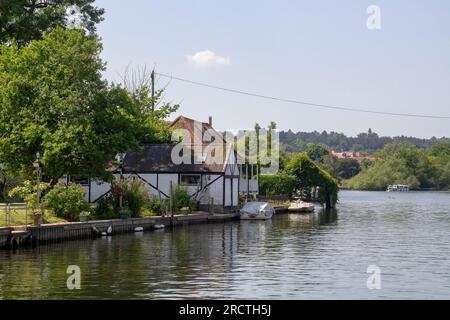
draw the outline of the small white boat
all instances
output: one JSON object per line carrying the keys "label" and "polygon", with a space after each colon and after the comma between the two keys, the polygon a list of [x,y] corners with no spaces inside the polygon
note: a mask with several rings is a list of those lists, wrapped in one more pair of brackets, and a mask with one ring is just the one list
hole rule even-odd
{"label": "small white boat", "polygon": [[274,208],[268,203],[266,202],[248,202],[240,211],[240,219],[243,220],[266,220],[271,219],[273,215],[275,212]]}
{"label": "small white boat", "polygon": [[386,191],[389,192],[408,192],[409,190],[409,186],[405,185],[389,185]]}

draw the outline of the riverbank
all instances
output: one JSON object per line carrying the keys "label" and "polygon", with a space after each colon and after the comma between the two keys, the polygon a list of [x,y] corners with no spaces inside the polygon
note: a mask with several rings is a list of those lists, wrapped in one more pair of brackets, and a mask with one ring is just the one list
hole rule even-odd
{"label": "riverbank", "polygon": [[[116,234],[130,233],[147,231],[168,227],[171,228],[184,225],[208,223],[217,223],[230,221],[239,219],[239,213],[220,213],[197,212],[187,215],[177,215],[164,217],[160,216],[137,218],[93,221],[85,222],[71,222],[47,224],[36,226],[0,227],[0,249],[15,249],[22,247],[35,246],[41,244],[45,244],[82,239],[87,239],[99,237],[106,233],[110,227],[111,232],[109,236]],[[287,206],[280,206],[275,208],[277,213],[282,213],[287,212]]]}
{"label": "riverbank", "polygon": [[35,246],[39,244],[43,244],[80,239],[85,239],[99,237],[102,233],[106,233],[109,227],[111,231],[110,235],[125,233],[132,233],[138,230],[145,231],[154,230],[159,228],[174,227],[191,224],[231,221],[238,218],[237,213],[221,214],[202,212],[198,212],[188,215],[176,215],[172,217],[154,217],[134,218],[123,220],[110,220],[68,223],[47,224],[39,226],[17,227],[8,227],[0,228],[0,249],[14,249],[25,246]]}

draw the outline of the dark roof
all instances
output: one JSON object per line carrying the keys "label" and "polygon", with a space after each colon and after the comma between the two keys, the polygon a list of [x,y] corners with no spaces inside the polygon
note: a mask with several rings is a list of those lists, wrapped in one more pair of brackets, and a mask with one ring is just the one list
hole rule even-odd
{"label": "dark roof", "polygon": [[224,164],[180,164],[178,165],[173,163],[171,158],[172,150],[175,145],[171,144],[146,144],[138,151],[133,151],[126,154],[124,161],[124,171],[129,173],[136,172],[171,172],[175,173],[192,172],[219,173],[224,172]]}

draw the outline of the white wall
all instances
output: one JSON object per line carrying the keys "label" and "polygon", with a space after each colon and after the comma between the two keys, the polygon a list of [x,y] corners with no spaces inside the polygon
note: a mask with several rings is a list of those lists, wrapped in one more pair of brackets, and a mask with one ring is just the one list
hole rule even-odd
{"label": "white wall", "polygon": [[223,203],[223,177],[220,177],[220,175],[208,175],[204,177],[206,177],[210,176],[210,179],[204,179],[203,184],[204,182],[203,186],[206,186],[206,184],[210,183],[212,184],[208,186],[206,190],[202,191],[201,197],[199,199],[201,204],[210,204],[210,203],[212,197],[214,201],[214,205],[222,205]]}
{"label": "white wall", "polygon": [[[111,189],[111,184],[109,183],[98,181],[91,181],[91,202],[95,202],[95,201],[106,193]],[[86,200],[88,200],[88,192],[86,192]]]}
{"label": "white wall", "polygon": [[172,180],[173,187],[177,186],[178,184],[178,174],[159,174],[159,190],[169,196],[170,194],[170,183]]}
{"label": "white wall", "polygon": [[[157,187],[158,180],[157,175],[158,174],[139,174],[139,178],[140,176],[141,178],[155,187]],[[147,184],[145,184],[145,186],[150,195],[155,196],[159,196],[158,191],[154,188]]]}

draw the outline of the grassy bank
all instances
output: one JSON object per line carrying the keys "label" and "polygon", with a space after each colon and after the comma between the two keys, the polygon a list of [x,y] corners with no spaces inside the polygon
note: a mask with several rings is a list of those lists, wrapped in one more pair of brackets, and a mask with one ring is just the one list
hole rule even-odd
{"label": "grassy bank", "polygon": [[[0,211],[0,227],[12,226],[29,225],[33,223],[33,216],[30,210],[20,209],[11,209],[8,216],[5,210],[3,207]],[[47,210],[44,214],[44,223],[51,223],[68,222],[65,220],[57,217],[48,212]]]}

